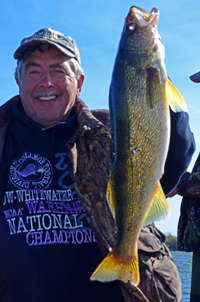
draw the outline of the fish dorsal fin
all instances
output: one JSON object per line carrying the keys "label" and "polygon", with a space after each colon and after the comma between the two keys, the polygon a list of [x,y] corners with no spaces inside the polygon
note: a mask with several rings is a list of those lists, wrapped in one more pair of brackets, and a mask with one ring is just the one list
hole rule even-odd
{"label": "fish dorsal fin", "polygon": [[169,78],[166,77],[165,82],[165,95],[167,99],[167,101],[171,109],[175,112],[188,111],[186,102],[185,101],[176,88],[172,83]]}
{"label": "fish dorsal fin", "polygon": [[169,216],[169,206],[164,193],[160,184],[161,183],[158,183],[155,190],[150,203],[148,210],[147,210],[143,224],[145,224],[145,225],[154,221],[159,220],[165,218]]}
{"label": "fish dorsal fin", "polygon": [[114,192],[113,185],[113,174],[111,173],[108,184],[107,189],[107,199],[111,210],[114,217],[115,218],[116,218],[115,211],[115,200],[113,192]]}

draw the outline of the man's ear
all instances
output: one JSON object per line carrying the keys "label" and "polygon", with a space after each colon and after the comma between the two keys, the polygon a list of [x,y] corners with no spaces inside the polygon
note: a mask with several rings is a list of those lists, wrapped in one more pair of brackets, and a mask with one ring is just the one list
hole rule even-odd
{"label": "man's ear", "polygon": [[20,80],[16,77],[15,78],[16,82],[19,87],[19,93],[21,89],[21,84]]}
{"label": "man's ear", "polygon": [[79,96],[81,92],[82,87],[84,80],[85,76],[82,74],[79,80],[78,79],[77,83],[78,81],[77,86],[76,98],[79,97]]}

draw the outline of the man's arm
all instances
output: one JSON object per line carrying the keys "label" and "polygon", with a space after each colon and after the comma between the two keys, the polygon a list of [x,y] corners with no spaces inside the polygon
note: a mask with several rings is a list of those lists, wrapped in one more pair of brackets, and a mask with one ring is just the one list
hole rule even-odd
{"label": "man's arm", "polygon": [[163,190],[166,195],[171,192],[174,187],[176,187],[182,174],[186,171],[189,165],[193,155],[196,147],[193,133],[191,132],[189,124],[189,116],[187,112],[182,112],[174,113],[170,108],[171,122],[171,131],[170,144],[167,159],[165,165],[165,169],[163,177],[162,175],[161,183]]}
{"label": "man's arm", "polygon": [[190,173],[186,172],[181,178],[179,183],[176,188],[175,188],[166,196],[168,197],[172,197],[176,195],[177,194],[183,196],[200,197],[200,171],[196,171],[198,172],[194,172]]}

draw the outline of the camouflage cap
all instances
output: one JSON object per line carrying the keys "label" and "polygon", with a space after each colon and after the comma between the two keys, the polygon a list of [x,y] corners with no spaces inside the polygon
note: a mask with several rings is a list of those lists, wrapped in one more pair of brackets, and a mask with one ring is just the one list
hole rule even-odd
{"label": "camouflage cap", "polygon": [[200,81],[200,72],[198,72],[190,76],[190,79],[194,82],[199,83]]}
{"label": "camouflage cap", "polygon": [[43,43],[48,43],[56,47],[61,51],[68,56],[77,60],[80,65],[81,63],[79,51],[75,42],[73,38],[65,35],[62,33],[54,29],[50,28],[42,28],[35,33],[31,36],[26,37],[22,39],[20,46],[17,49],[14,54],[14,58],[18,60],[22,57],[27,48],[34,45],[34,44]]}

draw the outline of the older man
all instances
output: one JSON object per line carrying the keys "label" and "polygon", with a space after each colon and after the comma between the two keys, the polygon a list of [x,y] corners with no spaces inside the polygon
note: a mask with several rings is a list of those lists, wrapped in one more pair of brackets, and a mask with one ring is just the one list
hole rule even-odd
{"label": "older man", "polygon": [[[74,40],[51,28],[44,28],[29,37],[23,39],[14,56],[17,61],[15,76],[19,89],[19,95],[13,98],[0,107],[0,160],[1,164],[0,183],[1,204],[0,225],[0,301],[41,301],[54,301],[111,302],[124,301],[120,286],[126,301],[148,301],[139,289],[127,291],[124,285],[116,282],[104,283],[89,281],[90,276],[102,259],[115,244],[117,239],[116,225],[106,199],[106,191],[112,160],[112,145],[109,125],[109,110],[90,111],[79,98],[84,78],[79,52]],[[194,139],[189,127],[187,113],[172,114],[172,127],[171,142],[166,167],[166,173],[161,181],[165,192],[168,193],[176,184],[181,174],[186,170],[194,150]],[[157,244],[159,240],[144,232],[140,242],[149,237]],[[148,287],[144,276],[141,287],[143,291]],[[166,297],[177,295],[171,291]],[[175,156],[180,147],[179,156]],[[155,297],[154,301],[161,301]]]}

